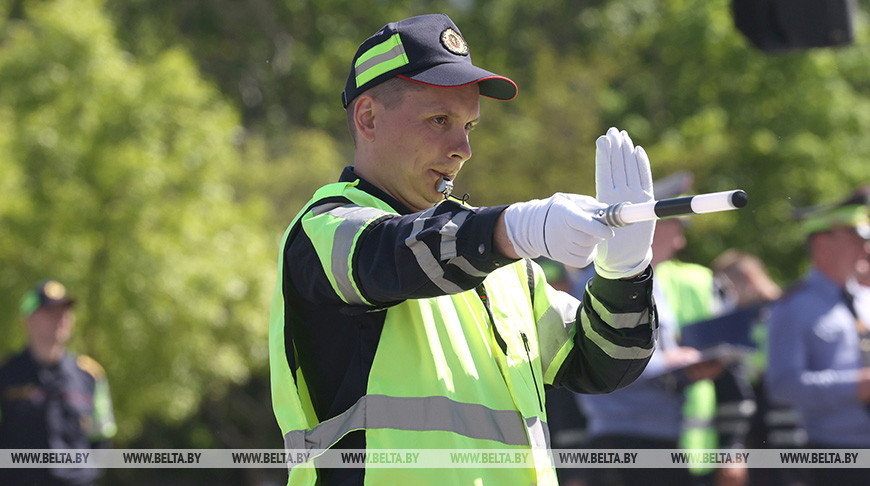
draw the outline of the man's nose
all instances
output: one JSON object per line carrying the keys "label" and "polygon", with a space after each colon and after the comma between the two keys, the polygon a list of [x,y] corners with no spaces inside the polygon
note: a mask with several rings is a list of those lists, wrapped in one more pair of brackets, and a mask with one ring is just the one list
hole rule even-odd
{"label": "man's nose", "polygon": [[451,148],[450,158],[458,159],[462,162],[471,158],[472,154],[468,133],[463,129],[454,139]]}

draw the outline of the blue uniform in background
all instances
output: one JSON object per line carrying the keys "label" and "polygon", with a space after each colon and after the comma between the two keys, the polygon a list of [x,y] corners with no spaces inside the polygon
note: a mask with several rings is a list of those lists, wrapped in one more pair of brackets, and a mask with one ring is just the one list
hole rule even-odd
{"label": "blue uniform in background", "polygon": [[[677,449],[680,437],[683,421],[684,388],[687,382],[678,382],[675,375],[665,362],[662,352],[678,346],[679,325],[677,317],[668,303],[662,285],[654,284],[653,290],[659,321],[659,330],[656,350],[638,380],[626,387],[608,394],[588,395],[575,394],[576,399],[587,419],[588,447],[595,449]],[[619,484],[625,486],[674,486],[691,484],[691,477],[687,469],[677,468],[650,469],[634,468],[619,469],[613,468],[595,468],[585,471],[587,484]]]}
{"label": "blue uniform in background", "polygon": [[[27,348],[0,367],[0,449],[86,449],[105,446],[116,430],[107,383],[103,369],[92,358],[66,353],[57,365],[45,367],[36,362]],[[100,473],[98,468],[16,468],[12,469],[0,469],[0,485],[91,485]]]}
{"label": "blue uniform in background", "polygon": [[[587,417],[588,435],[592,438],[611,435],[617,435],[655,439],[670,441],[675,449],[682,429],[682,406],[684,398],[676,383],[661,378],[670,371],[661,352],[654,352],[647,366],[635,383],[623,389],[605,395],[575,395]],[[659,318],[659,334],[657,344],[657,350],[665,351],[678,346],[676,338],[679,330],[676,318],[665,303],[660,286],[653,286],[653,292]]]}
{"label": "blue uniform in background", "polygon": [[[858,399],[856,391],[856,374],[862,366],[856,319],[848,307],[842,288],[819,271],[813,269],[804,281],[780,301],[772,306],[769,321],[769,357],[766,381],[771,400],[794,406],[803,418],[810,446],[823,447],[870,448],[870,414],[865,403]],[[870,311],[867,300],[856,298],[856,311],[869,323]]]}

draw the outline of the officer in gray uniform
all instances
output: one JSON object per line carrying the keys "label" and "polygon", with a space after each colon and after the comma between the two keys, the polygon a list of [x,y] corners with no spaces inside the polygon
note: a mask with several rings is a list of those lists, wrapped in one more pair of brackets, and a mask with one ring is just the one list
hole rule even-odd
{"label": "officer in gray uniform", "polygon": [[[800,413],[808,438],[808,447],[846,449],[870,447],[870,362],[862,353],[862,342],[868,340],[866,323],[870,323],[870,307],[853,298],[849,289],[853,287],[858,262],[866,258],[866,240],[870,239],[870,218],[867,206],[862,204],[838,204],[818,208],[805,216],[802,224],[807,237],[807,246],[812,266],[804,280],[772,307],[769,319],[769,362],[765,377],[771,401],[792,406]],[[812,484],[866,484],[866,471],[834,467],[827,467],[810,472]]]}

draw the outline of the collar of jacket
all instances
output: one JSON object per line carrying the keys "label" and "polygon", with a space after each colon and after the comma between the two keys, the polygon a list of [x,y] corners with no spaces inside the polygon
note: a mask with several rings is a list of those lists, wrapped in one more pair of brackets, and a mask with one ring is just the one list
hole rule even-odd
{"label": "collar of jacket", "polygon": [[354,170],[353,166],[349,166],[344,168],[338,182],[351,182],[359,180],[357,188],[380,199],[386,203],[398,213],[402,215],[412,214],[415,212],[408,208],[391,196],[373,184],[360,177]]}

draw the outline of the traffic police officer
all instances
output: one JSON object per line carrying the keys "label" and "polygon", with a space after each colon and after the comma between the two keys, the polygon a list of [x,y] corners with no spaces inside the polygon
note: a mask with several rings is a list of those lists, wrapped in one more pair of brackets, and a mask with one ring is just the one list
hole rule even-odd
{"label": "traffic police officer", "polygon": [[[20,309],[27,328],[28,342],[26,349],[7,360],[0,370],[0,449],[85,449],[106,446],[116,430],[105,372],[97,362],[84,355],[75,355],[65,350],[74,324],[73,306],[75,302],[61,283],[55,280],[47,280],[39,284],[22,298]],[[55,485],[89,485],[96,479],[100,471],[93,468],[56,468],[30,469],[17,468],[13,469],[0,469],[0,484]]]}
{"label": "traffic police officer", "polygon": [[[848,290],[854,283],[857,262],[866,258],[866,240],[870,238],[870,220],[867,206],[860,204],[823,206],[806,216],[803,222],[812,267],[803,281],[772,306],[768,321],[769,341],[768,366],[765,377],[771,401],[793,406],[802,417],[808,438],[808,447],[849,449],[870,447],[870,364],[867,347],[867,324],[870,320],[870,308],[854,303]],[[865,470],[827,468],[813,471],[813,484],[865,484]]]}
{"label": "traffic police officer", "polygon": [[[480,95],[508,101],[517,94],[513,81],[475,66],[457,26],[445,15],[425,15],[386,25],[358,48],[342,98],[355,144],[354,166],[346,168],[338,182],[320,188],[288,227],[280,249],[277,285],[271,310],[270,353],[273,405],[288,450],[363,449],[511,449],[528,452],[549,447],[543,386],[566,386],[578,392],[601,393],[623,387],[640,375],[654,348],[655,319],[651,300],[650,244],[655,224],[643,223],[613,230],[594,218],[596,211],[618,201],[642,202],[652,200],[652,181],[648,157],[625,133],[612,129],[597,140],[596,165],[597,198],[568,194],[506,206],[474,208],[443,194],[471,154],[467,133],[478,123]],[[551,459],[535,455],[535,465],[525,469],[314,468],[309,465],[290,467],[290,484],[552,484],[556,480]],[[594,259],[597,270],[583,303],[547,285],[541,267],[530,260],[541,256],[580,268]]]}

